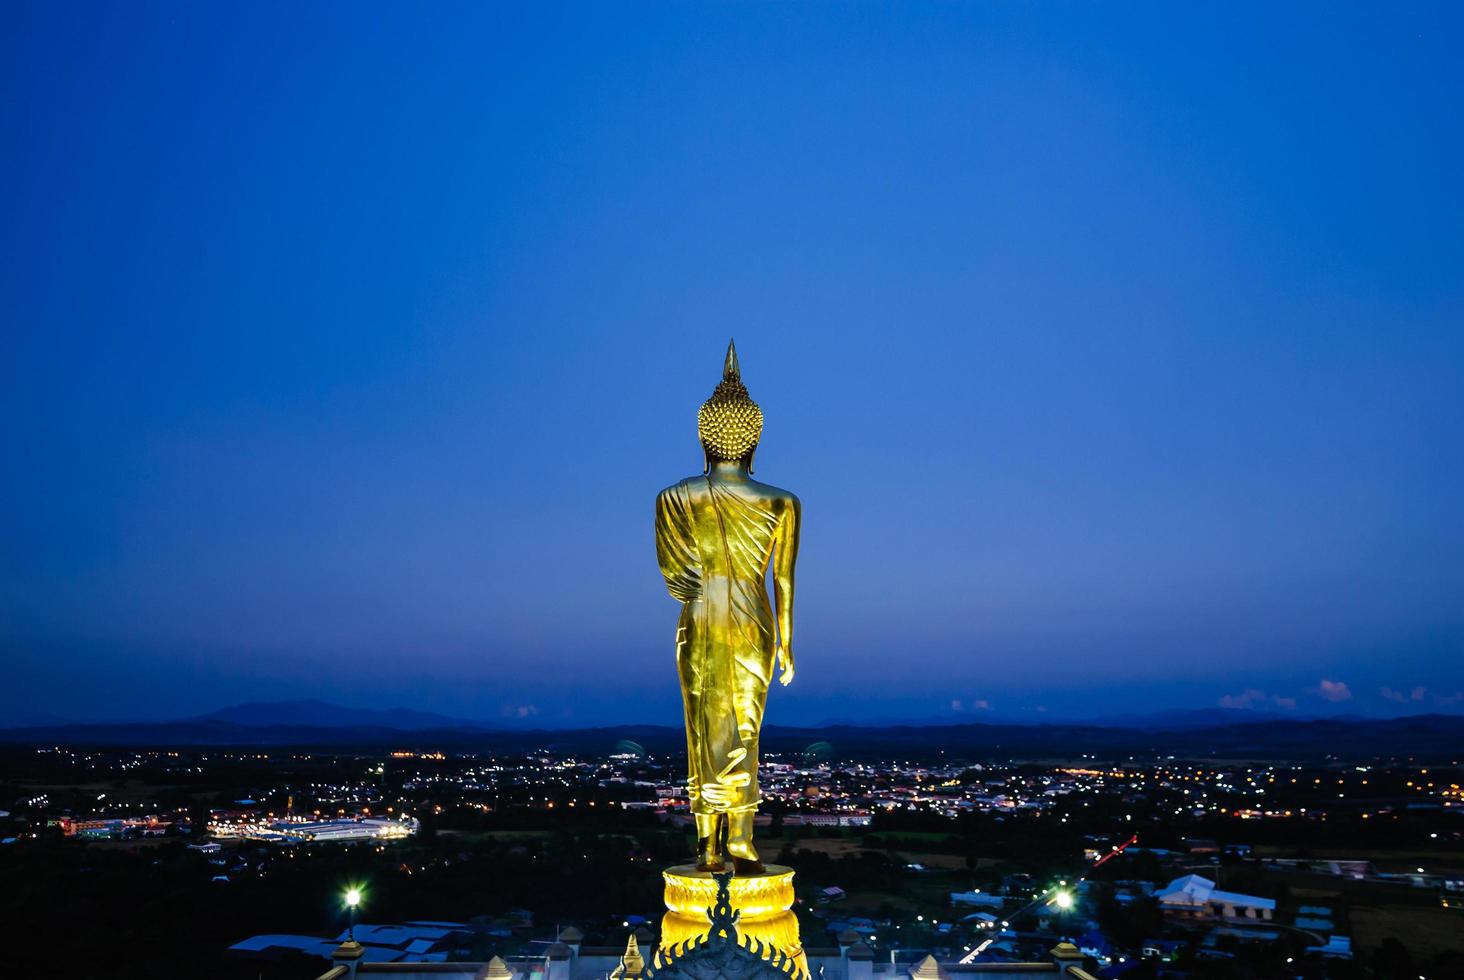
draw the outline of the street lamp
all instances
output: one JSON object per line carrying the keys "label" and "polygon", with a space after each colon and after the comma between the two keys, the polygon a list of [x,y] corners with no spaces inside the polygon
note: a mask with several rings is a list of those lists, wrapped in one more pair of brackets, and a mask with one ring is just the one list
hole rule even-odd
{"label": "street lamp", "polygon": [[353,887],[348,890],[345,895],[345,902],[349,911],[348,941],[354,942],[354,927],[356,916],[356,912],[361,900],[361,891],[357,888]]}

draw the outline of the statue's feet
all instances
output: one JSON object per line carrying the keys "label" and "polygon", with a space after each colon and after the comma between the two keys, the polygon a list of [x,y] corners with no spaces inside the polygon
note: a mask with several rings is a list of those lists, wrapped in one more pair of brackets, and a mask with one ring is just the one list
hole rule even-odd
{"label": "statue's feet", "polygon": [[726,865],[721,843],[725,833],[725,819],[721,813],[699,813],[694,815],[694,820],[697,837],[697,870],[704,872],[722,872]]}
{"label": "statue's feet", "polygon": [[751,811],[729,814],[726,848],[727,854],[732,858],[735,873],[739,875],[748,875],[764,873],[765,868],[752,841],[754,815]]}
{"label": "statue's feet", "polygon": [[765,865],[761,860],[755,857],[750,859],[734,855],[732,859],[735,874],[741,876],[759,875],[765,873]]}
{"label": "statue's feet", "polygon": [[698,871],[716,873],[725,871],[725,859],[716,845],[716,837],[699,838],[697,852],[697,862],[696,867]]}

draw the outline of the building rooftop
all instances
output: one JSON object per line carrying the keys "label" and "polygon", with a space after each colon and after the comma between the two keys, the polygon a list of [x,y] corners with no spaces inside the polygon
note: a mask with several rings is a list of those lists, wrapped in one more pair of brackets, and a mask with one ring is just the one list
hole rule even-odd
{"label": "building rooftop", "polygon": [[1173,880],[1159,892],[1160,902],[1168,904],[1191,904],[1196,905],[1212,902],[1253,908],[1275,910],[1275,900],[1216,889],[1214,881],[1195,874],[1189,874]]}
{"label": "building rooftop", "polygon": [[[466,927],[431,924],[406,923],[377,925],[361,924],[354,925],[354,939],[364,945],[391,946],[404,948],[413,941],[424,940],[436,943],[449,937],[454,933],[466,931]],[[351,929],[340,932],[336,942],[343,942],[348,938]]]}

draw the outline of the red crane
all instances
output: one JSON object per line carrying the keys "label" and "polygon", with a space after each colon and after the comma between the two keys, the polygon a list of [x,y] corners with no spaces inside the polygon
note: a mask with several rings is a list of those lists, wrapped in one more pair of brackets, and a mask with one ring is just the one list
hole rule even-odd
{"label": "red crane", "polygon": [[1138,839],[1138,835],[1134,834],[1121,845],[1114,846],[1110,852],[1102,856],[1091,866],[1090,871],[1095,870],[1113,857],[1121,853],[1128,847],[1136,843]]}

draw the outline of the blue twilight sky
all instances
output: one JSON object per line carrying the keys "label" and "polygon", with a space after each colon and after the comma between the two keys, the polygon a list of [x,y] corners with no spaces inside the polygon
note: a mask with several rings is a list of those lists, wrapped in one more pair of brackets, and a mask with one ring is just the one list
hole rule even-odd
{"label": "blue twilight sky", "polygon": [[1231,704],[1294,712],[1464,710],[1464,18],[1458,5],[928,4],[909,5],[61,4],[10,4],[0,34],[0,281],[4,486],[0,523],[0,720],[177,716],[248,699],[308,697],[552,724],[677,719],[670,601],[653,560],[651,503],[657,489],[701,467],[693,420],[735,335],[748,385],[768,417],[757,474],[804,499],[795,686],[774,693],[768,719],[1054,717]]}

